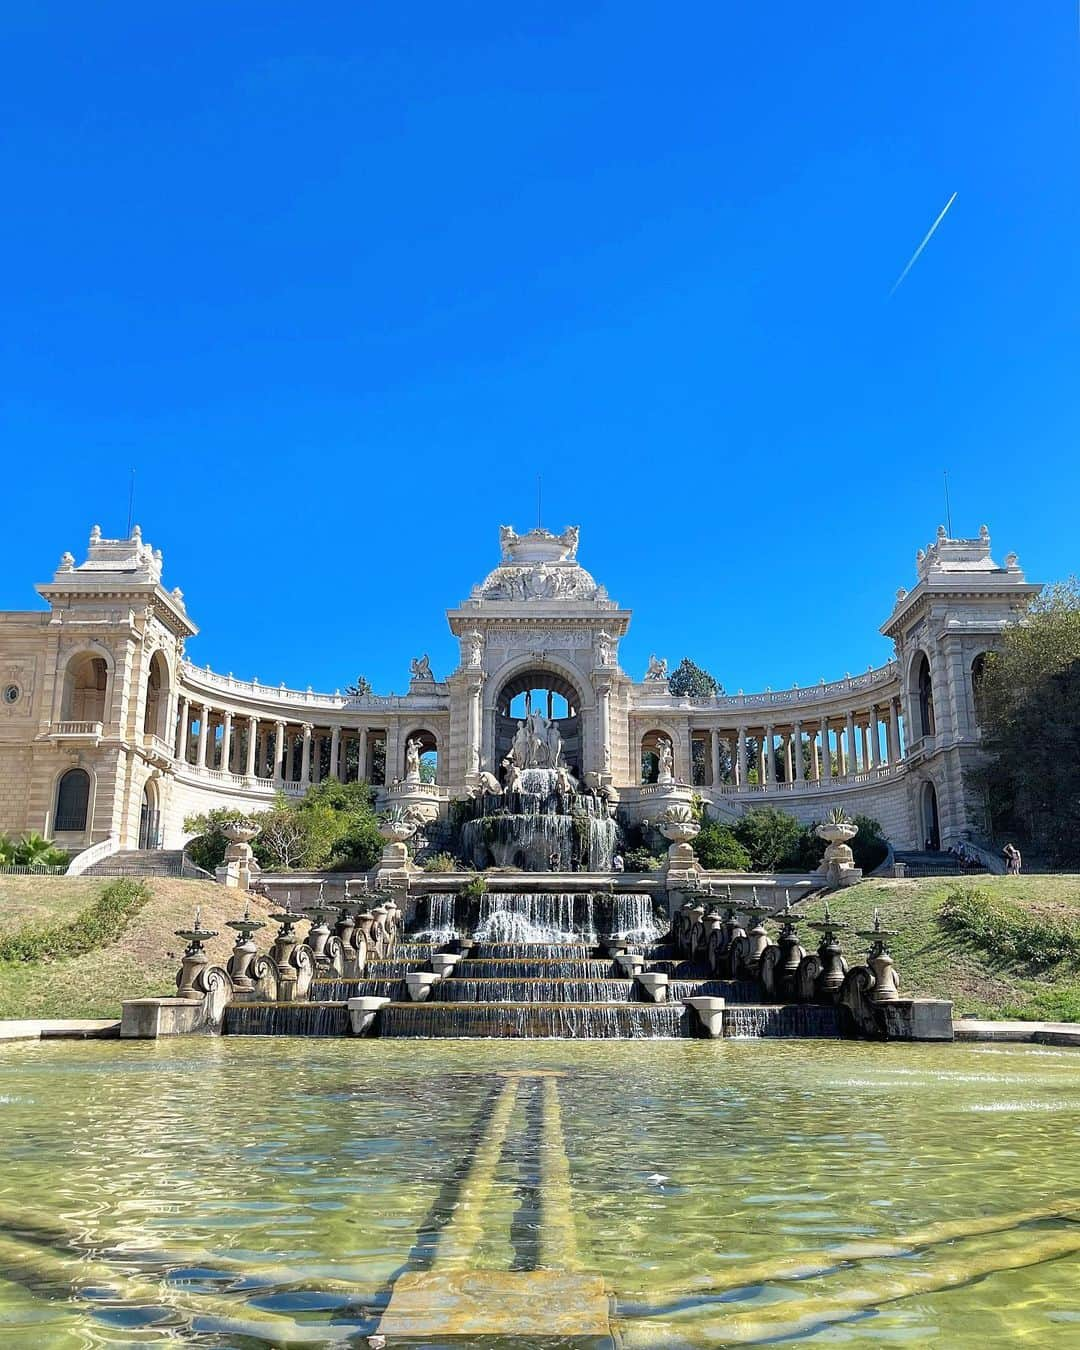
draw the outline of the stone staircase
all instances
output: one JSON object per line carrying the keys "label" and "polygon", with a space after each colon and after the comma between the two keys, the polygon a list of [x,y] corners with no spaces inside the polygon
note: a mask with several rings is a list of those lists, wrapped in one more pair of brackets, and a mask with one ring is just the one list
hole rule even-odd
{"label": "stone staircase", "polygon": [[198,874],[198,870],[186,861],[182,850],[127,850],[117,852],[89,867],[83,875],[99,877],[179,877]]}

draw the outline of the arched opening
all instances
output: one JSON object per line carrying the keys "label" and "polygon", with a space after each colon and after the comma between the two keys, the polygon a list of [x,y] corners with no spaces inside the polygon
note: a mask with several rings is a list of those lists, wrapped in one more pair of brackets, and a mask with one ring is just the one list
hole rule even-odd
{"label": "arched opening", "polygon": [[982,725],[985,720],[985,694],[984,681],[986,673],[987,659],[987,652],[977,654],[972,662],[970,674],[975,718],[978,724]]}
{"label": "arched opening", "polygon": [[927,781],[922,787],[922,818],[924,847],[930,851],[938,851],[940,847],[940,834],[937,795],[933,783]]}
{"label": "arched opening", "polygon": [[583,751],[578,692],[570,681],[560,673],[539,668],[533,668],[521,672],[507,680],[499,692],[495,702],[493,758],[496,771],[509,756],[520,768],[565,766],[574,777],[581,778]]}
{"label": "arched opening", "polygon": [[148,671],[143,733],[154,735],[163,740],[168,740],[165,723],[169,698],[169,668],[162,651],[156,651],[151,659]]}
{"label": "arched opening", "polygon": [[920,725],[920,736],[935,736],[934,694],[929,660],[924,653],[919,653],[916,659],[913,674],[913,681],[917,695]]}
{"label": "arched opening", "polygon": [[105,721],[106,696],[108,683],[108,665],[104,658],[87,652],[79,654],[70,660],[65,671],[61,712],[61,721]]}
{"label": "arched opening", "polygon": [[56,833],[84,833],[87,826],[90,786],[90,777],[85,769],[73,768],[65,772],[58,781],[54,828]]}
{"label": "arched opening", "polygon": [[435,784],[438,780],[438,742],[435,734],[426,729],[419,729],[411,732],[406,739],[404,770],[407,780],[411,772],[418,772],[420,782],[427,784]]}
{"label": "arched opening", "polygon": [[641,783],[647,785],[659,782],[661,766],[661,754],[664,746],[670,746],[673,753],[673,741],[668,733],[657,729],[646,732],[641,741]]}
{"label": "arched opening", "polygon": [[139,839],[138,847],[142,850],[161,848],[160,808],[156,785],[151,779],[144,787],[141,801]]}

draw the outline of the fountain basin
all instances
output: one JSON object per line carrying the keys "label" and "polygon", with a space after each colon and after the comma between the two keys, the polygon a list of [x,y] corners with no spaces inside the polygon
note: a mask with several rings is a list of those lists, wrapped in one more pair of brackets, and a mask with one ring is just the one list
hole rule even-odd
{"label": "fountain basin", "polygon": [[353,1036],[361,1036],[371,1033],[378,1012],[391,1002],[388,997],[362,996],[346,1000]]}
{"label": "fountain basin", "polygon": [[713,996],[694,996],[682,1000],[689,1006],[694,1009],[703,1028],[711,1039],[723,1036],[723,1014],[726,1002],[724,998]]}
{"label": "fountain basin", "polygon": [[405,979],[409,1000],[413,1002],[425,1002],[430,998],[432,989],[443,977],[441,973],[437,973],[422,971],[413,971],[406,974]]}
{"label": "fountain basin", "polygon": [[658,1003],[666,1001],[669,977],[666,973],[641,971],[635,975],[636,981],[643,991],[648,1001]]}

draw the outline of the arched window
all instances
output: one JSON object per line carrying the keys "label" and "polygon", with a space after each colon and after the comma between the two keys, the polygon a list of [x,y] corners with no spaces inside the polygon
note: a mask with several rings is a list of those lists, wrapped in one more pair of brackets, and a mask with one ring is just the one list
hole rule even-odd
{"label": "arched window", "polygon": [[410,733],[406,740],[405,761],[404,766],[406,778],[410,769],[410,760],[409,741],[416,742],[419,754],[419,766],[420,782],[431,784],[437,783],[438,759],[438,748],[436,736],[427,729],[419,729]]}
{"label": "arched window", "polygon": [[87,824],[90,784],[89,774],[81,768],[72,768],[63,774],[58,784],[55,820],[55,832],[84,832]]}
{"label": "arched window", "polygon": [[165,721],[167,713],[169,676],[168,665],[162,652],[157,651],[151,659],[148,675],[144,719],[144,733],[156,735],[162,739],[167,739]]}
{"label": "arched window", "polygon": [[920,653],[916,663],[915,682],[917,691],[920,720],[920,735],[932,737],[935,733],[935,722],[933,688],[929,661],[924,653]]}
{"label": "arched window", "polygon": [[81,653],[69,662],[65,672],[61,714],[62,721],[105,721],[105,708],[108,679],[108,666],[104,659],[91,653]]}

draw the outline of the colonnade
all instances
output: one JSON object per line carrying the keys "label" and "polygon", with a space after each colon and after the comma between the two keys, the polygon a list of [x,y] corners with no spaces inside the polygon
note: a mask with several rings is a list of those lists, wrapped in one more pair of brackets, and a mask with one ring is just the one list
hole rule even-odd
{"label": "colonnade", "polygon": [[[737,790],[751,787],[751,768],[760,788],[853,779],[857,775],[900,764],[904,753],[899,699],[893,698],[860,710],[852,709],[839,716],[834,714],[725,728],[690,728],[691,765],[680,766],[676,758],[676,777],[702,786],[726,784]],[[705,742],[704,753],[694,757],[693,742]]]}
{"label": "colonnade", "polygon": [[262,781],[316,785],[328,776],[343,782],[370,780],[378,758],[384,765],[387,733],[383,728],[350,728],[335,724],[323,728],[312,723],[262,718],[214,708],[211,704],[180,695],[174,751],[177,760],[203,770],[219,771]]}

